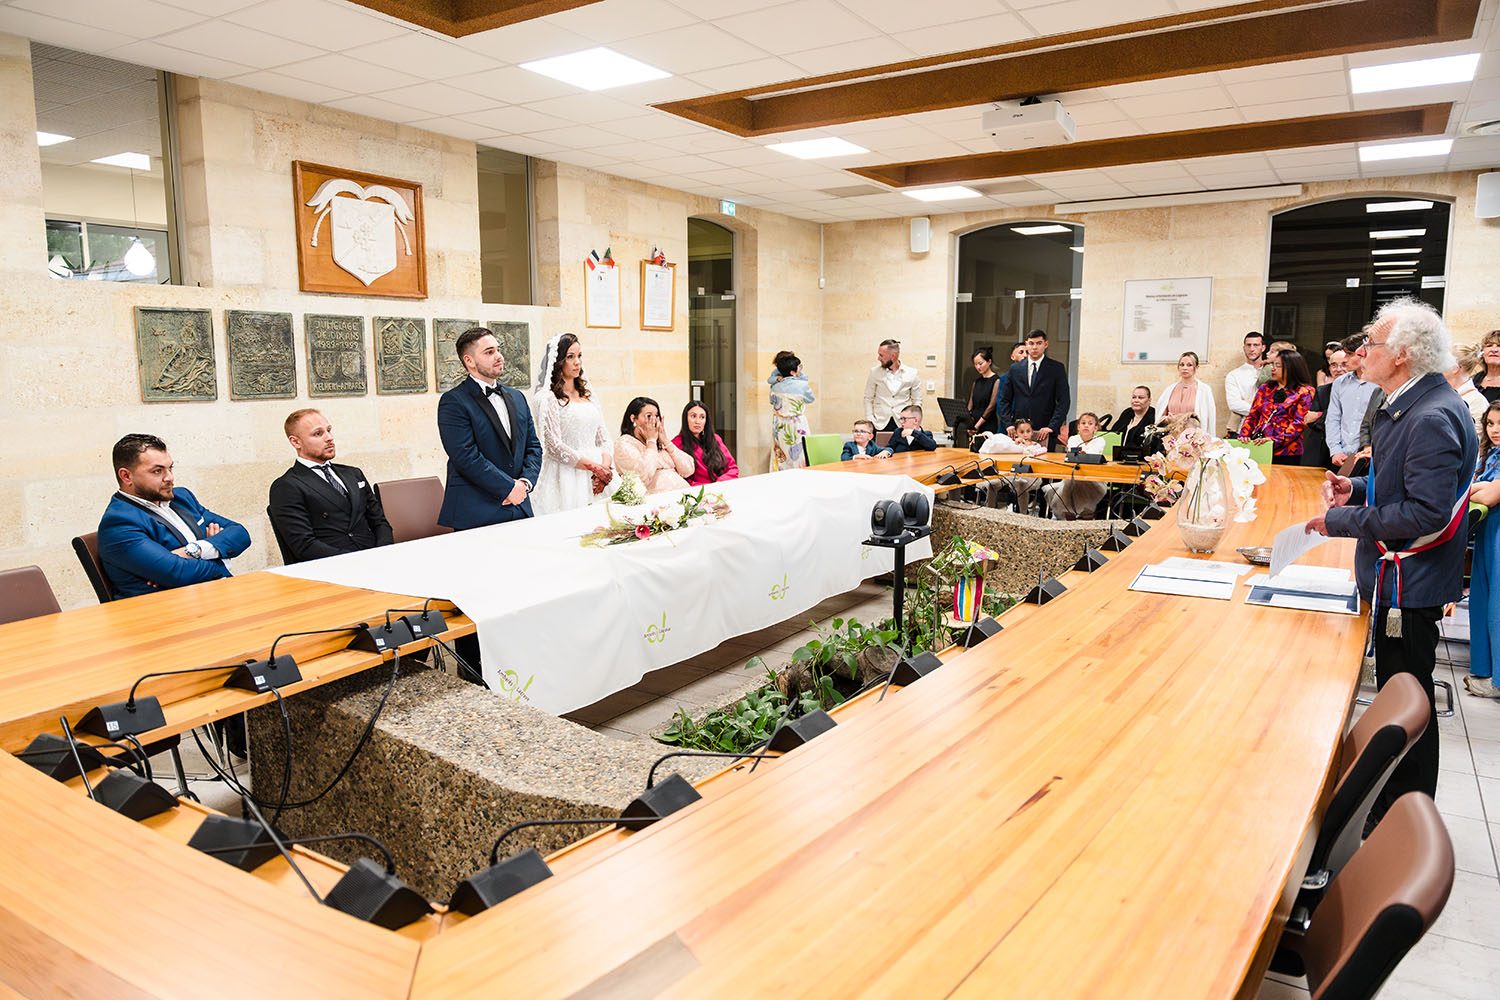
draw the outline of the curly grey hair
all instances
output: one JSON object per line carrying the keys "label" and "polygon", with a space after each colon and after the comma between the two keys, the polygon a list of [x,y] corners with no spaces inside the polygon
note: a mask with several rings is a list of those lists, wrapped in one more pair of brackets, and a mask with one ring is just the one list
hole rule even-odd
{"label": "curly grey hair", "polygon": [[1385,348],[1394,354],[1403,348],[1407,352],[1409,371],[1413,377],[1435,372],[1444,373],[1454,368],[1457,363],[1453,353],[1451,336],[1440,315],[1432,306],[1411,297],[1401,297],[1379,308],[1371,327],[1378,327],[1390,322]]}

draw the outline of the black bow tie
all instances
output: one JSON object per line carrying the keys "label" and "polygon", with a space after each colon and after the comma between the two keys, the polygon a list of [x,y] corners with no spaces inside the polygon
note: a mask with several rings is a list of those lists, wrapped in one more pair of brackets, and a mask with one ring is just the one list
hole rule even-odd
{"label": "black bow tie", "polygon": [[483,387],[484,393],[487,399],[489,396],[502,394],[503,388],[501,385],[497,384],[496,385]]}

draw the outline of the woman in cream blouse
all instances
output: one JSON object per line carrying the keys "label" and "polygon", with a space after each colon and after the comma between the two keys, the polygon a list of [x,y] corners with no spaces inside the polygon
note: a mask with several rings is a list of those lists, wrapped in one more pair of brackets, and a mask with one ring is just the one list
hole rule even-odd
{"label": "woman in cream blouse", "polygon": [[1156,409],[1159,422],[1164,422],[1170,417],[1186,414],[1197,416],[1200,426],[1211,435],[1218,435],[1215,405],[1211,389],[1197,378],[1199,359],[1195,352],[1183,352],[1177,364],[1179,379],[1162,387],[1156,398]]}
{"label": "woman in cream blouse", "polygon": [[633,472],[639,476],[648,494],[688,488],[686,477],[693,475],[695,467],[694,459],[676,446],[664,432],[659,406],[655,400],[638,396],[627,406],[614,451],[615,469],[618,475]]}

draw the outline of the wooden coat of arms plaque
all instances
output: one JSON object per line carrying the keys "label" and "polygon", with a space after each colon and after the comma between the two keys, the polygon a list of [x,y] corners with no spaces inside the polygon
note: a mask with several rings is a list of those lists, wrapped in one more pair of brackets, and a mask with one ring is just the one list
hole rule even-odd
{"label": "wooden coat of arms plaque", "polygon": [[405,298],[426,298],[424,223],[420,183],[299,161],[292,162],[299,282],[302,291]]}

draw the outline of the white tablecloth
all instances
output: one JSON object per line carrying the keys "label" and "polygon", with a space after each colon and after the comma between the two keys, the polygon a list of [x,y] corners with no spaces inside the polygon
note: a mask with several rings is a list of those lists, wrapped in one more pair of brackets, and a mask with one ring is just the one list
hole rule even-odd
{"label": "white tablecloth", "polygon": [[[449,599],[476,621],[486,678],[493,690],[557,714],[577,709],[632,685],[648,672],[712,649],[728,638],[781,622],[892,568],[893,552],[865,546],[873,503],[917,490],[932,498],[931,490],[907,477],[800,471],[757,476],[717,485],[733,509],[725,519],[644,540],[603,548],[583,548],[578,538],[605,522],[603,507],[570,511],[278,568],[271,572],[341,585]],[[929,557],[931,545],[925,538],[908,548],[908,561]]]}

